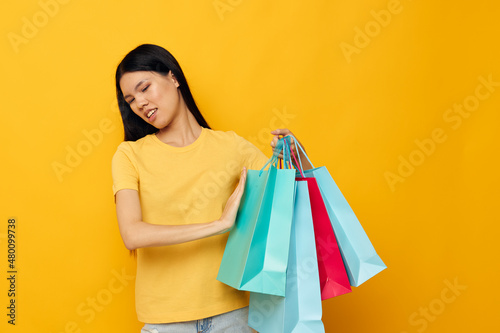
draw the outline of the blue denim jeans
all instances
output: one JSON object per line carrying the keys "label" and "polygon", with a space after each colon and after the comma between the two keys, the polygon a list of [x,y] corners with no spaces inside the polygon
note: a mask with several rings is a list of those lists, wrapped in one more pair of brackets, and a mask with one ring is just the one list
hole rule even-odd
{"label": "blue denim jeans", "polygon": [[177,333],[251,333],[256,332],[248,326],[248,307],[243,308],[204,319],[191,321],[174,323],[160,324],[147,324],[142,328],[141,333],[168,333],[172,332]]}

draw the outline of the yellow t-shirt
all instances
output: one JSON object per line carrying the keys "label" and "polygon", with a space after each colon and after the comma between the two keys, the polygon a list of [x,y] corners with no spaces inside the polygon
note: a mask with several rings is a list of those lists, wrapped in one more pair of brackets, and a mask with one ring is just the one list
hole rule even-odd
{"label": "yellow t-shirt", "polygon": [[[249,169],[260,169],[267,161],[267,157],[253,145],[233,132],[215,131],[203,128],[199,137],[191,145],[184,147],[173,147],[162,142],[153,134],[133,142],[128,140],[119,145],[112,161],[113,189],[114,194],[121,189],[133,189],[139,192],[143,217],[143,221],[153,224],[170,225],[201,223],[215,220],[220,217],[227,200],[236,186],[243,166]],[[216,280],[217,275],[227,239],[228,233],[176,245],[143,248],[137,249],[136,302],[136,309],[139,321],[146,323],[165,323],[201,319],[247,306],[249,301],[247,293],[236,290]]]}

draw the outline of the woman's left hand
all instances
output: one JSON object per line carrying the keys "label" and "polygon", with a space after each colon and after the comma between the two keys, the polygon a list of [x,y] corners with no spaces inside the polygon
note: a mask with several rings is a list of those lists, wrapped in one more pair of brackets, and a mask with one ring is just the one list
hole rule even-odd
{"label": "woman's left hand", "polygon": [[223,212],[221,216],[218,221],[222,229],[219,233],[223,233],[227,231],[232,228],[235,222],[237,214],[243,193],[244,193],[247,173],[245,166],[240,175],[240,179],[238,184],[236,188],[228,199]]}
{"label": "woman's left hand", "polygon": [[[274,135],[272,142],[270,144],[272,148],[274,150],[279,139],[287,136],[292,135],[295,137],[292,132],[288,129],[284,128],[286,129],[278,129],[274,130],[270,133]],[[312,166],[304,155],[304,154],[301,150],[300,152],[298,148],[295,144],[294,138],[291,138],[290,143],[291,141],[291,149],[297,154],[294,156],[300,156],[300,159],[304,170],[311,169],[312,169]],[[297,140],[300,145],[304,150],[305,152],[305,148],[299,140],[297,138]],[[283,155],[281,152],[278,158],[283,159]]]}

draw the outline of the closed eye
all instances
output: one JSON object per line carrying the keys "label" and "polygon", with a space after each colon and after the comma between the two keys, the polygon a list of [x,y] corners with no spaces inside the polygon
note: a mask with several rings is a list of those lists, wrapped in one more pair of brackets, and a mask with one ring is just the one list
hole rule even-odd
{"label": "closed eye", "polygon": [[[146,91],[150,86],[150,84],[148,84],[143,88],[142,87],[141,92],[146,92]],[[134,98],[129,99],[131,100],[126,101],[129,105],[136,99]],[[137,87],[141,85],[145,80],[144,80],[140,82],[139,83],[136,87],[137,90]],[[127,95],[126,97],[128,97]]]}

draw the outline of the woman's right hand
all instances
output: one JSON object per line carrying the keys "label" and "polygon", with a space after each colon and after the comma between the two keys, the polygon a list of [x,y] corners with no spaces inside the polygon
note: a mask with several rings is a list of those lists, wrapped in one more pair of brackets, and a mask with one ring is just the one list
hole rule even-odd
{"label": "woman's right hand", "polygon": [[218,222],[221,223],[221,227],[223,228],[220,233],[224,233],[233,227],[236,217],[242,196],[244,192],[246,180],[247,172],[246,168],[244,167],[241,173],[239,182],[236,188],[231,195],[228,200],[226,204],[223,212]]}

